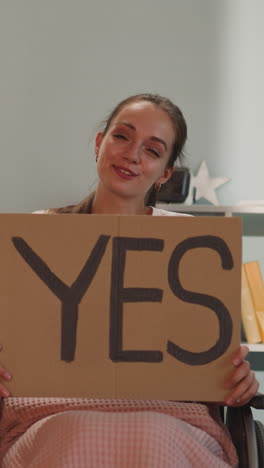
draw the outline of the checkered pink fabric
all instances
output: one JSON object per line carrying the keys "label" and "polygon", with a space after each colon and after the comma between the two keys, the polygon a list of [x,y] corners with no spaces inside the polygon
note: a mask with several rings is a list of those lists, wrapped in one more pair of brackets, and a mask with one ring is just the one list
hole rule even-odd
{"label": "checkered pink fabric", "polygon": [[72,467],[83,468],[133,468],[208,467],[212,468],[237,467],[236,453],[226,429],[218,419],[216,409],[200,404],[158,401],[103,400],[79,399],[55,399],[9,398],[4,401],[0,427],[2,468],[68,468]]}

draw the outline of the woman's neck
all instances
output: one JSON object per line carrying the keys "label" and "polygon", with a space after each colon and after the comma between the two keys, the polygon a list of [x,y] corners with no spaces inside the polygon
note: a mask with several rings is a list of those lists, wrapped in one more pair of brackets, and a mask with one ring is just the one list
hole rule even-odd
{"label": "woman's neck", "polygon": [[124,199],[111,192],[106,193],[98,187],[95,193],[94,198],[92,204],[92,214],[105,214],[128,215],[134,215],[151,214],[152,210],[148,207],[145,207],[143,200],[138,201],[132,198]]}

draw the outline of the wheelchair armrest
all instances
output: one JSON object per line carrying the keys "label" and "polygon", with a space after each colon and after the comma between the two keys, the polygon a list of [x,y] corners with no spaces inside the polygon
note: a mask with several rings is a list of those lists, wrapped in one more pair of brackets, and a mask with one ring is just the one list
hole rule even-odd
{"label": "wheelchair armrest", "polygon": [[256,409],[264,409],[264,394],[260,393],[257,393],[249,402],[249,403],[247,404]]}
{"label": "wheelchair armrest", "polygon": [[257,443],[254,422],[250,404],[245,405],[245,406],[233,408],[234,407],[227,407],[226,424],[229,430],[233,442],[236,448],[239,459],[239,468],[258,468],[258,456]]}

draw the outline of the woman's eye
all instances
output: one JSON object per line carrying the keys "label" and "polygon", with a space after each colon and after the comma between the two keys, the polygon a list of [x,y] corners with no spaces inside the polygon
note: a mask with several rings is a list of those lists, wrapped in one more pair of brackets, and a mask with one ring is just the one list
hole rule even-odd
{"label": "woman's eye", "polygon": [[114,134],[113,136],[118,139],[128,140],[127,139],[127,137],[125,135],[121,134]]}
{"label": "woman's eye", "polygon": [[160,156],[159,152],[156,150],[152,148],[148,148],[148,152],[149,151],[157,157],[159,158]]}

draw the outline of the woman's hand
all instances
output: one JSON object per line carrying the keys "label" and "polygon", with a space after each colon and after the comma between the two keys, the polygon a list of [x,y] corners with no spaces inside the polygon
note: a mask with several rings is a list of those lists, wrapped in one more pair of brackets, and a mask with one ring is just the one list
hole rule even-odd
{"label": "woman's hand", "polygon": [[[10,392],[9,391],[4,385],[2,382],[3,380],[6,381],[10,381],[11,379],[11,375],[0,363],[0,397],[6,397],[10,396]],[[1,344],[0,346],[0,350],[1,352],[3,348]]]}
{"label": "woman's hand", "polygon": [[229,379],[225,383],[225,388],[232,390],[225,399],[225,403],[229,406],[237,407],[245,405],[255,395],[259,388],[259,384],[255,376],[255,372],[250,369],[250,364],[245,359],[250,349],[246,346],[240,346],[238,351],[232,360],[235,369],[233,373]]}

